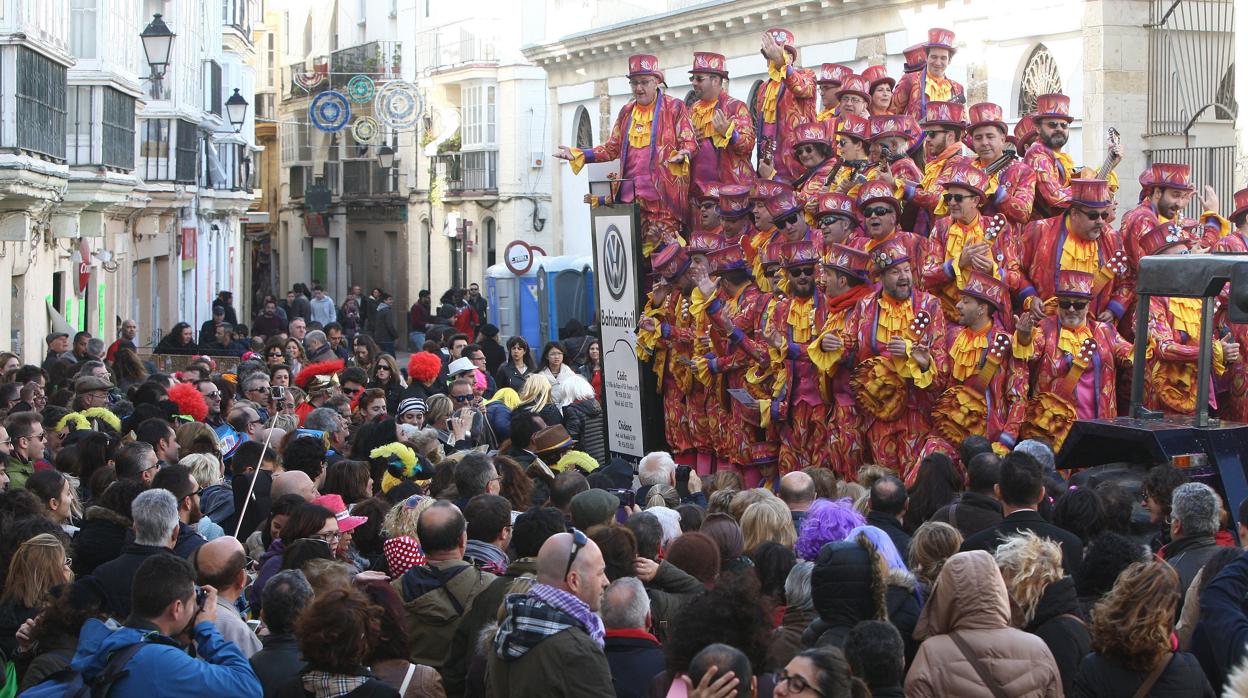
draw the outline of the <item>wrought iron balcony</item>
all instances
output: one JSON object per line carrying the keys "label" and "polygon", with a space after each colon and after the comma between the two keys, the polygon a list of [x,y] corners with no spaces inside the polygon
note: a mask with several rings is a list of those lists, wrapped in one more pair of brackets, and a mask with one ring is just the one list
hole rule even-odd
{"label": "wrought iron balcony", "polygon": [[444,180],[447,195],[460,196],[480,194],[493,194],[498,191],[497,174],[498,150],[478,150],[445,153],[436,157],[435,173]]}
{"label": "wrought iron balcony", "polygon": [[330,83],[334,89],[343,89],[355,75],[365,75],[377,83],[398,79],[401,74],[401,41],[373,41],[332,52],[330,59]]}

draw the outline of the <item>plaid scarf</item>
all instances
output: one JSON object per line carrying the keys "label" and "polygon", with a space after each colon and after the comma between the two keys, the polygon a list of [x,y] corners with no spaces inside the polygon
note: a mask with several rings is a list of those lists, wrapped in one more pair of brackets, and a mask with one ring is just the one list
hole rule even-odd
{"label": "plaid scarf", "polygon": [[572,594],[548,585],[540,584],[534,584],[527,594],[574,618],[599,646],[603,646],[605,633],[603,624],[599,616],[595,613],[581,600]]}
{"label": "plaid scarf", "polygon": [[504,660],[512,660],[521,658],[545,639],[571,627],[581,626],[601,647],[604,643],[605,633],[600,619],[582,602],[570,594],[546,585],[534,584],[527,594],[513,594],[505,600],[507,612],[493,641],[496,656]]}
{"label": "plaid scarf", "polygon": [[505,552],[493,544],[471,538],[467,543],[463,557],[465,561],[472,563],[478,568],[496,575],[504,575],[509,561]]}
{"label": "plaid scarf", "polygon": [[365,683],[369,677],[361,676],[351,676],[320,671],[306,671],[302,677],[302,683],[305,690],[310,692],[317,698],[337,698],[349,693]]}

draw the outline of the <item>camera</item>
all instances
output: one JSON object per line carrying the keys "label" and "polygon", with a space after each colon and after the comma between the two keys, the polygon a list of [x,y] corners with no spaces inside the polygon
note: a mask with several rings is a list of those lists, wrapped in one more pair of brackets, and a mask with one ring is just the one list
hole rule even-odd
{"label": "camera", "polygon": [[195,587],[195,593],[196,605],[198,609],[203,609],[208,596],[208,590],[201,586],[197,585]]}
{"label": "camera", "polygon": [[635,492],[630,489],[609,489],[607,491],[614,495],[619,499],[621,507],[632,507],[635,503]]}
{"label": "camera", "polygon": [[690,492],[688,487],[692,470],[692,466],[687,464],[677,465],[675,478],[676,480],[676,487],[680,496],[683,498],[689,496]]}
{"label": "camera", "polygon": [[283,401],[285,397],[285,387],[283,386],[274,385],[269,387],[270,396],[273,401]]}

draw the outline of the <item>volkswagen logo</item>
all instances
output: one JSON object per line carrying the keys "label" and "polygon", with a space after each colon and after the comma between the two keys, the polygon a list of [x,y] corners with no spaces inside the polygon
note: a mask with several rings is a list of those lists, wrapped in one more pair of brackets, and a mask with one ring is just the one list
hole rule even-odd
{"label": "volkswagen logo", "polygon": [[623,298],[628,280],[628,273],[627,254],[623,237],[616,225],[610,225],[607,230],[603,245],[602,263],[603,269],[603,276],[608,292],[612,298],[618,301]]}

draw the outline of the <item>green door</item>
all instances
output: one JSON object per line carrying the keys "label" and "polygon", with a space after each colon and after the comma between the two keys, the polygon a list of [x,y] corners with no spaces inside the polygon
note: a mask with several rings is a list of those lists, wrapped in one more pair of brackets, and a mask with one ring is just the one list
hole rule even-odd
{"label": "green door", "polygon": [[324,286],[328,286],[328,249],[324,248],[314,248],[312,252],[312,273],[311,278],[314,282],[319,283]]}

